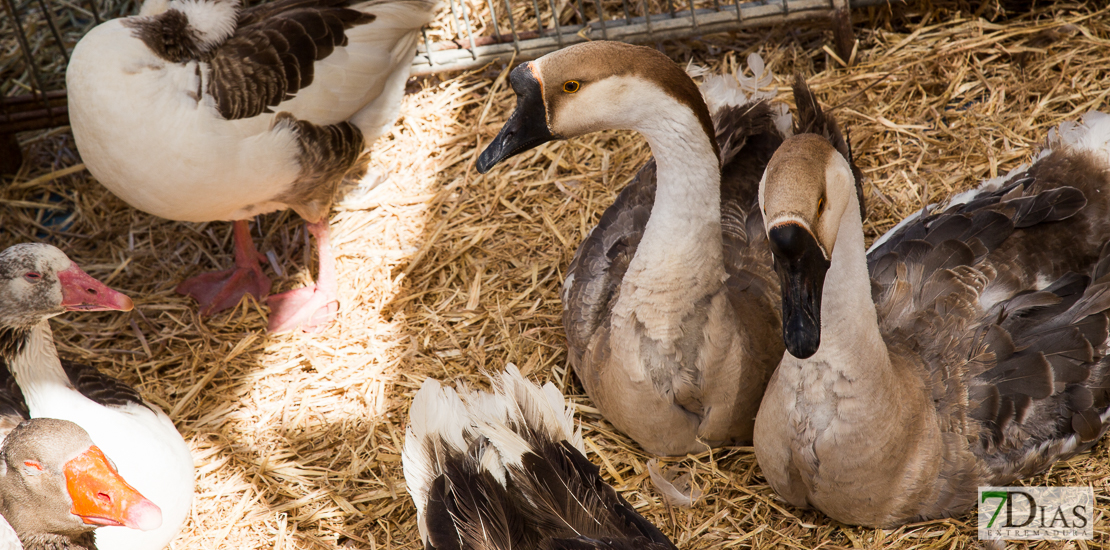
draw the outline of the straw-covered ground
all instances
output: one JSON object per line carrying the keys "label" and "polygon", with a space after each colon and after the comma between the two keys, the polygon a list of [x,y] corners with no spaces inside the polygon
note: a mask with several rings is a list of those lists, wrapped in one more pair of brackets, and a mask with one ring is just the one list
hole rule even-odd
{"label": "straw-covered ground", "polygon": [[[537,148],[481,177],[472,167],[477,154],[504,123],[515,101],[506,84],[506,67],[493,66],[481,71],[412,81],[399,124],[376,145],[365,190],[349,194],[335,209],[331,221],[339,262],[342,307],[339,320],[320,336],[266,335],[265,307],[252,302],[205,320],[173,288],[182,278],[231,263],[229,224],[176,224],[135,211],[100,187],[82,168],[68,128],[22,136],[28,157],[21,175],[5,178],[0,195],[0,246],[31,240],[57,243],[94,276],[134,297],[137,310],[126,314],[70,314],[53,321],[60,351],[122,377],[170,414],[193,451],[197,465],[195,511],[174,545],[175,549],[418,548],[415,512],[405,490],[400,458],[410,398],[425,377],[484,384],[481,372],[512,362],[535,381],[552,380],[577,404],[591,458],[620,492],[683,549],[783,548],[963,548],[977,544],[971,517],[911,525],[892,531],[848,527],[780,502],[762,478],[751,448],[733,448],[667,462],[689,468],[705,496],[693,509],[667,507],[647,476],[647,455],[600,418],[567,369],[558,290],[577,244],[650,153],[642,138],[628,132],[606,132]],[[855,14],[858,48],[849,68],[831,56],[830,33],[824,24],[762,29],[662,45],[673,58],[733,70],[751,51],[762,53],[788,103],[788,76],[799,70],[846,128],[864,173],[870,239],[917,209],[1027,161],[1052,126],[1108,103],[1110,72],[1110,11],[1091,2],[1010,11],[993,2],[976,9],[953,3],[874,9]],[[262,252],[273,254],[275,291],[304,285],[315,266],[301,221],[289,213],[265,216],[252,226]],[[1094,451],[1054,467],[1031,485],[1092,485],[1097,499],[1095,541],[1030,544],[1035,548],[1110,548],[1107,442]]]}

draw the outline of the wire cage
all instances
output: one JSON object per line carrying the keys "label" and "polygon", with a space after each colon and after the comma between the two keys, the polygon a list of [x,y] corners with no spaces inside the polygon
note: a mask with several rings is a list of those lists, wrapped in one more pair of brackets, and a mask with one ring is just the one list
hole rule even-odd
{"label": "wire cage", "polygon": [[480,67],[492,61],[530,60],[569,45],[599,39],[639,43],[654,43],[667,39],[676,39],[810,19],[828,18],[832,21],[838,54],[847,61],[853,42],[848,17],[849,9],[890,3],[887,0],[587,0],[443,0],[449,9],[448,14],[440,19],[439,28],[427,29],[413,64],[413,74],[418,75]]}
{"label": "wire cage", "polygon": [[[848,17],[849,9],[886,3],[890,0],[442,0],[445,6],[438,19],[425,31],[412,65],[413,76],[475,68],[494,61],[530,60],[571,44],[600,39],[647,43],[809,19],[828,18],[832,21],[838,54],[847,61],[853,42]],[[16,133],[68,125],[64,80],[69,52],[85,32],[106,19],[137,13],[136,0],[2,0],[4,17],[0,17],[0,174],[17,171],[21,163]]]}

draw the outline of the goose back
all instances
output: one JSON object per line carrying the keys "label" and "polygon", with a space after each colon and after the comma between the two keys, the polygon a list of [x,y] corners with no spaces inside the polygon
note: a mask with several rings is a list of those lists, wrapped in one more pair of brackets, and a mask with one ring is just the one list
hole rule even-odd
{"label": "goose back", "polygon": [[[1052,169],[1062,152],[1056,152],[1010,178],[996,190],[981,193],[973,200],[906,225],[868,256],[881,332],[896,354],[914,363],[933,398],[947,449],[940,476],[938,500],[920,516],[929,517],[971,507],[978,485],[1002,485],[1038,473],[1056,461],[1090,448],[1106,430],[1106,416],[1110,401],[1110,359],[1106,357],[1110,303],[1110,250],[1105,239],[1098,248],[1085,244],[1091,228],[1103,225],[1097,217],[1105,209],[1072,183],[1090,183],[1092,171],[1080,179]],[[1069,246],[1049,245],[1067,238]],[[1088,162],[1080,154],[1077,166]]]}

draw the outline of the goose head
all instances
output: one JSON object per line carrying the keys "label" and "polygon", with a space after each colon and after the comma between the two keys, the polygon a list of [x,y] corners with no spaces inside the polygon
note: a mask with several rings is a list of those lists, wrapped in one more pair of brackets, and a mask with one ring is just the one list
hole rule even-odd
{"label": "goose head", "polygon": [[4,516],[20,536],[43,533],[72,536],[87,532],[99,526],[123,526],[143,530],[157,529],[162,521],[160,509],[127,483],[117,472],[113,464],[91,440],[86,432],[74,423],[64,420],[41,418],[23,422],[8,435],[0,449],[0,492]]}
{"label": "goose head", "polygon": [[549,141],[570,138],[601,130],[626,129],[642,131],[644,126],[658,120],[660,113],[679,108],[689,109],[708,137],[712,147],[716,148],[713,126],[708,110],[696,85],[677,64],[655,49],[615,42],[596,41],[571,46],[518,66],[510,74],[509,81],[517,97],[516,108],[502,129],[477,160],[476,168],[484,174],[501,161]]}
{"label": "goose head", "polygon": [[29,328],[50,317],[69,311],[99,311],[112,310],[129,311],[134,307],[130,298],[109,288],[84,272],[60,250],[50,245],[33,243],[12,246],[0,253],[0,326],[9,327]]}
{"label": "goose head", "polygon": [[855,192],[854,179],[848,161],[824,138],[814,134],[800,134],[785,141],[773,155],[766,169],[759,188],[759,200],[776,270],[781,281],[784,344],[793,356],[804,359],[812,356],[820,346],[822,293],[826,274],[829,268],[842,218]]}

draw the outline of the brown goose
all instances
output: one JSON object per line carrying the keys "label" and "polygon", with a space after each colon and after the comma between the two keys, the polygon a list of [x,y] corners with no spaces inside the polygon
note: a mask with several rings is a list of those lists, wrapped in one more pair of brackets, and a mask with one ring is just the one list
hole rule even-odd
{"label": "brown goose", "polygon": [[[194,491],[193,457],[178,430],[158,406],[145,402],[135,390],[89,367],[59,361],[48,318],[73,310],[131,310],[132,300],[88,276],[57,248],[43,244],[19,244],[0,252],[0,365],[11,372],[11,381],[19,386],[9,394],[21,397],[20,407],[24,407],[32,418],[57,418],[71,421],[82,427],[115,460],[121,474],[161,508],[165,520],[158,528],[143,532],[111,526],[99,530],[95,535],[100,550],[161,550],[176,536],[189,513]],[[13,387],[10,382],[0,387]]]}
{"label": "brown goose", "polygon": [[178,291],[199,300],[204,315],[235,306],[247,292],[262,300],[270,292],[270,281],[262,272],[246,219],[289,207],[304,218],[316,239],[320,266],[317,284],[269,297],[271,332],[322,330],[338,311],[336,270],[328,239],[328,215],[337,187],[346,174],[364,167],[362,151],[386,131],[396,118],[421,26],[430,21],[437,0],[279,0],[242,9],[239,0],[147,0],[139,15],[105,22],[85,35],[74,49],[67,71],[70,119],[75,140],[88,169],[109,190],[135,208],[168,219],[197,222],[233,220],[236,268],[197,276],[179,285]]}
{"label": "brown goose", "polygon": [[962,513],[974,505],[978,486],[1001,485],[1038,473],[1056,461],[1090,448],[1106,430],[1110,404],[1110,360],[1106,357],[1110,303],[1110,221],[1107,216],[1110,185],[1110,116],[1094,112],[1049,134],[1048,147],[1031,163],[959,197],[945,208],[930,208],[885,235],[866,255],[850,167],[824,140],[805,134],[788,139],[773,156],[760,187],[761,206],[781,282],[786,352],[768,386],[755,425],[755,450],[761,469],[773,488],[794,506],[816,508],[841,522],[882,527]]}
{"label": "brown goose", "polygon": [[[771,83],[758,56],[748,57],[756,78],[745,79],[746,94],[732,77],[710,77],[701,92],[679,66],[654,49],[611,42],[593,42],[564,49],[518,67],[509,76],[519,101],[513,115],[476,164],[482,173],[506,158],[553,139],[565,139],[604,129],[633,129],[646,136],[654,156],[608,209],[577,251],[564,284],[563,297],[569,360],[601,414],[650,452],[669,456],[701,452],[712,446],[750,442],[755,413],[769,374],[782,354],[777,286],[757,204],[757,183],[771,154],[791,131],[785,108],[757,89]],[[806,123],[840,136],[831,122],[810,109]]]}
{"label": "brown goose", "polygon": [[425,550],[504,550],[542,548],[550,550],[676,550],[674,545],[600,477],[598,468],[586,459],[580,431],[574,428],[573,415],[558,390],[550,382],[541,388],[525,379],[511,363],[502,375],[492,378],[493,392],[452,390],[431,379],[425,381],[412,402],[403,458],[406,483],[417,509],[418,525]]}
{"label": "brown goose", "polygon": [[[64,420],[40,418],[23,422],[7,433],[0,451],[0,550],[97,550],[92,533],[98,526],[113,525],[145,530],[157,528],[161,523],[161,510],[133,488],[117,473],[113,464],[78,425]],[[7,420],[19,412],[10,410],[0,410]]]}

